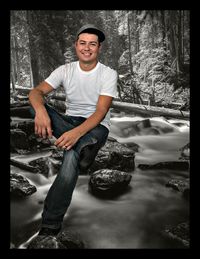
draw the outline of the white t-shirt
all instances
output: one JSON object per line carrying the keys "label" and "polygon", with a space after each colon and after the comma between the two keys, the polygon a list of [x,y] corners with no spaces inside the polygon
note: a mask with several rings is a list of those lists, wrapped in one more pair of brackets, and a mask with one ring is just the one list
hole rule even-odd
{"label": "white t-shirt", "polygon": [[[80,68],[79,61],[75,61],[68,64],[62,65],[55,69],[45,81],[49,84],[55,89],[62,85],[64,87],[66,95],[66,114],[70,116],[81,116],[87,118],[95,112],[97,103],[98,101],[99,95],[104,95],[108,96],[117,97],[117,72],[109,67],[102,64],[98,62],[95,68],[89,71],[84,71]],[[106,126],[109,130],[110,126],[110,110],[100,124]]]}

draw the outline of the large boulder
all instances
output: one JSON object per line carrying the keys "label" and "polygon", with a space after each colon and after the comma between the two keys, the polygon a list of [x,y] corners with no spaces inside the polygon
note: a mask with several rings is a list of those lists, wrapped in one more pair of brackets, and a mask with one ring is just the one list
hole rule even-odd
{"label": "large boulder", "polygon": [[108,139],[106,143],[99,151],[92,166],[88,169],[89,174],[101,169],[110,169],[123,171],[127,172],[134,171],[135,167],[135,161],[134,163],[135,155],[135,151],[118,142],[114,140],[110,140]]}
{"label": "large boulder", "polygon": [[102,198],[113,197],[117,196],[124,192],[127,188],[131,180],[132,176],[132,175],[126,172],[119,171],[117,170],[106,169],[102,169],[95,172],[91,175],[88,183],[89,189],[90,192],[95,195],[102,197]]}

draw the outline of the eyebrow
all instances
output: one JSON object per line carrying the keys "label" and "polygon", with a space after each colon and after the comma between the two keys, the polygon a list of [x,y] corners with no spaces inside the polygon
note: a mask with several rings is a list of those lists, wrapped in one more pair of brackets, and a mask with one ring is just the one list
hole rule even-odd
{"label": "eyebrow", "polygon": [[[90,43],[98,43],[98,41],[88,41]],[[88,42],[84,40],[78,39],[82,42]]]}

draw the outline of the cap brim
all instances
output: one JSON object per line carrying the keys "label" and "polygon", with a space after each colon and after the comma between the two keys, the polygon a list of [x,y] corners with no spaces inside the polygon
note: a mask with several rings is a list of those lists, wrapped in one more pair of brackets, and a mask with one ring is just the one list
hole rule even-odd
{"label": "cap brim", "polygon": [[86,32],[90,33],[95,34],[98,36],[99,40],[99,42],[103,42],[105,40],[105,36],[103,32],[95,28],[87,28],[83,30],[79,32],[78,31],[77,37],[82,33]]}

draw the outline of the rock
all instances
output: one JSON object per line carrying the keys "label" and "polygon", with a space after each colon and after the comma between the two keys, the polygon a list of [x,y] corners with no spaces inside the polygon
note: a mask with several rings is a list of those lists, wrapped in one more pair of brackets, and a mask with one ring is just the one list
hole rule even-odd
{"label": "rock", "polygon": [[84,248],[84,244],[80,239],[79,235],[77,233],[70,231],[62,231],[62,232],[57,235],[59,236],[39,236],[39,235],[34,238],[29,244],[27,247],[27,249],[82,249]]}
{"label": "rock", "polygon": [[187,144],[181,148],[180,149],[179,151],[181,152],[180,155],[179,159],[182,160],[189,160],[190,158],[190,143]]}
{"label": "rock", "polygon": [[36,159],[29,162],[29,165],[37,169],[39,173],[40,173],[46,177],[50,176],[49,175],[49,166],[50,162],[47,156],[47,159],[46,157],[44,158],[42,157],[37,159]]}
{"label": "rock", "polygon": [[167,184],[166,182],[166,187],[171,187],[175,190],[179,191],[179,192],[183,193],[184,198],[189,199],[190,189],[190,183],[189,178],[185,179],[171,179]]}
{"label": "rock", "polygon": [[99,151],[96,157],[94,162],[88,170],[89,174],[98,170],[107,168],[108,169],[118,170],[127,172],[132,171],[134,170],[135,166],[134,160],[135,158],[135,152],[129,148],[124,145],[112,140],[107,140],[106,144]]}
{"label": "rock", "polygon": [[102,169],[95,172],[91,175],[88,183],[89,189],[90,192],[95,195],[102,197],[112,197],[116,196],[120,194],[126,190],[130,182],[132,177],[129,173],[116,170],[106,169]]}
{"label": "rock", "polygon": [[18,149],[29,149],[29,144],[27,140],[27,134],[21,130],[19,129],[11,129],[10,132],[11,133],[10,138],[10,142],[11,152],[15,152]]}
{"label": "rock", "polygon": [[14,119],[12,119],[10,127],[12,128],[10,129],[19,129],[27,134],[27,136],[29,136],[34,133],[34,120],[32,119],[26,119],[28,120],[24,119],[23,121]]}
{"label": "rock", "polygon": [[11,172],[10,177],[10,190],[11,194],[13,194],[17,196],[24,197],[32,194],[37,191],[36,187],[35,186],[30,184],[28,180],[23,176],[17,173],[15,173]]}
{"label": "rock", "polygon": [[85,246],[81,239],[80,238],[79,234],[68,230],[63,230],[65,231],[60,232],[58,236],[57,237],[58,241],[65,247],[69,249],[81,249],[85,248]]}
{"label": "rock", "polygon": [[169,161],[165,162],[161,162],[154,164],[140,164],[139,163],[138,168],[143,170],[147,169],[145,170],[152,169],[166,169],[183,170],[187,170],[189,169],[189,165],[188,161]]}
{"label": "rock", "polygon": [[37,236],[31,241],[27,247],[27,249],[59,249],[60,247],[59,248],[59,243],[57,239],[55,238],[57,237],[51,236],[38,236],[40,235]]}
{"label": "rock", "polygon": [[183,222],[174,227],[174,225],[172,228],[172,226],[165,229],[165,233],[167,233],[168,237],[179,241],[186,247],[188,248],[189,246],[190,241],[189,230],[189,222]]}

